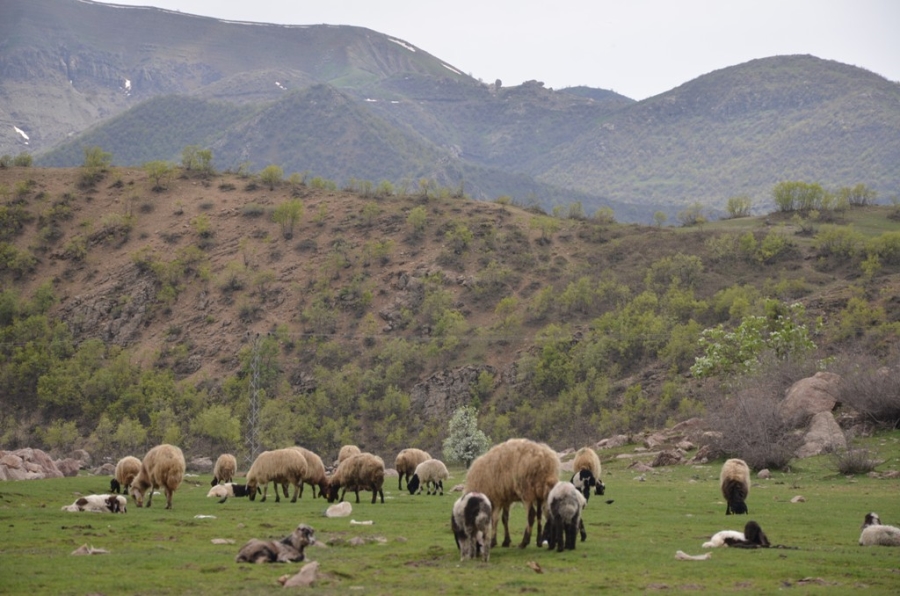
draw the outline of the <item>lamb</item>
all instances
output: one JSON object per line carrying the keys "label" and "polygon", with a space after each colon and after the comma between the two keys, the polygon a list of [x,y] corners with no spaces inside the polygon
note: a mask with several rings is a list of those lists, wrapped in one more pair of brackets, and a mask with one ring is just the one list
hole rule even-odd
{"label": "lamb", "polygon": [[402,482],[405,475],[408,486],[411,478],[419,464],[427,460],[432,459],[429,453],[420,449],[412,448],[407,448],[399,452],[395,459],[395,468],[398,473],[398,490],[402,490]]}
{"label": "lamb", "polygon": [[770,543],[767,537],[757,522],[753,521],[748,521],[745,525],[744,531],[740,532],[731,530],[723,530],[713,535],[709,541],[703,543],[702,548],[716,548],[724,546],[738,548],[766,548],[770,547]]}
{"label": "lamb", "polygon": [[[316,498],[316,486],[319,486],[319,496],[323,495],[328,486],[328,480],[326,474],[325,467],[321,457],[309,450],[299,446],[291,447],[301,453],[305,459],[307,464],[307,473],[303,481],[312,487],[313,498]],[[302,499],[303,487],[301,483],[300,488],[300,496]],[[286,483],[283,487],[287,498]]]}
{"label": "lamb", "polygon": [[538,519],[537,538],[542,535],[542,508],[551,490],[559,482],[559,460],[555,452],[547,446],[525,439],[512,439],[495,446],[472,463],[467,476],[464,492],[477,492],[485,494],[492,504],[492,531],[491,546],[495,546],[498,527],[498,517],[502,514],[505,533],[503,546],[508,547],[511,543],[508,526],[509,507],[515,502],[522,502],[528,513],[528,523],[519,547],[524,548],[530,542],[534,520]]}
{"label": "lamb", "polygon": [[480,553],[483,561],[488,563],[490,555],[490,537],[492,533],[492,504],[486,495],[475,492],[469,492],[460,497],[454,504],[451,517],[451,525],[457,546],[460,551],[461,560],[476,558]]}
{"label": "lamb", "polygon": [[737,514],[749,514],[745,501],[749,493],[750,483],[750,471],[746,462],[740,459],[728,459],[723,465],[720,475],[720,484],[722,493],[727,502],[726,515]]}
{"label": "lamb", "polygon": [[337,464],[340,464],[346,459],[354,455],[357,455],[363,452],[355,445],[345,445],[340,448]]}
{"label": "lamb", "polygon": [[859,541],[860,546],[900,546],[900,528],[888,525],[883,525],[877,513],[873,512],[866,514]]}
{"label": "lamb", "polygon": [[235,456],[228,454],[221,454],[214,465],[213,478],[211,482],[211,486],[215,486],[218,484],[231,482],[235,475],[237,470],[237,462]]}
{"label": "lamb", "polygon": [[315,542],[314,529],[306,524],[300,524],[291,534],[279,541],[253,539],[247,542],[240,550],[235,560],[236,562],[261,563],[278,562],[282,563],[303,561],[305,557],[304,552],[305,547]]}
{"label": "lamb", "polygon": [[437,459],[432,458],[422,462],[416,468],[411,480],[408,481],[407,488],[411,494],[421,493],[422,486],[427,486],[427,494],[432,494],[432,488],[435,490],[433,494],[438,495],[438,489],[443,496],[443,480],[449,478],[449,473],[444,463]]}
{"label": "lamb", "polygon": [[83,511],[105,513],[126,513],[127,500],[125,496],[108,494],[99,494],[97,495],[90,495],[78,498],[73,504],[67,506],[63,506],[61,510],[72,512],[81,512]]}
{"label": "lamb", "polygon": [[587,502],[582,490],[570,482],[559,482],[549,493],[546,505],[546,523],[541,541],[546,543],[550,550],[556,548],[559,553],[565,549],[574,550],[576,546],[576,532],[580,533],[581,541],[586,541],[586,533],[582,517],[582,512]]}
{"label": "lamb", "polygon": [[588,500],[590,495],[590,488],[593,486],[597,495],[603,495],[605,492],[605,486],[600,478],[601,470],[601,462],[595,450],[589,447],[583,447],[576,452],[573,462],[573,470],[574,474],[571,480],[575,487],[581,490],[586,500]]}
{"label": "lamb", "polygon": [[142,507],[145,494],[147,494],[147,507],[151,507],[153,492],[161,487],[165,490],[167,504],[166,509],[172,509],[172,497],[184,478],[185,470],[185,462],[183,454],[180,448],[166,443],[155,447],[148,451],[143,460],[140,472],[134,479],[131,486],[131,493],[138,507]]}
{"label": "lamb", "polygon": [[214,485],[208,492],[207,497],[216,497],[220,498],[219,503],[225,503],[228,497],[243,497],[249,495],[249,491],[246,485],[230,483]]}
{"label": "lamb", "polygon": [[[384,503],[383,487],[384,477],[384,463],[382,458],[369,453],[361,453],[345,459],[337,468],[329,479],[328,502],[333,502],[337,500],[342,502],[347,489],[354,490],[356,494],[356,503],[360,503],[359,490],[372,490],[372,503],[376,503],[376,497],[380,495],[381,503]],[[342,486],[343,490],[338,500],[338,491]]]}
{"label": "lamb", "polygon": [[115,470],[115,475],[110,484],[110,492],[118,494],[123,491],[127,494],[134,479],[140,471],[141,467],[141,461],[137,458],[133,456],[126,456],[118,461]]}
{"label": "lamb", "polygon": [[290,484],[294,486],[294,492],[290,502],[296,502],[300,488],[307,475],[308,469],[306,460],[300,452],[292,448],[287,448],[263,452],[256,459],[247,473],[246,480],[250,500],[254,501],[260,485],[264,488],[261,502],[266,502],[268,485],[270,481],[273,483],[276,502],[281,502],[277,484]]}

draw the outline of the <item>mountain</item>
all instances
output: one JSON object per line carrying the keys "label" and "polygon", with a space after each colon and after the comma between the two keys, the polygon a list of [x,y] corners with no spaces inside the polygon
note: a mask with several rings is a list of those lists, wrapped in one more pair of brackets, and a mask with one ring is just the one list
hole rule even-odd
{"label": "mountain", "polygon": [[425,177],[447,188],[462,188],[473,198],[490,200],[506,194],[518,203],[545,208],[579,204],[587,215],[609,206],[620,221],[650,221],[655,210],[674,216],[689,205],[702,204],[710,215],[721,214],[729,196],[750,196],[758,213],[769,210],[773,185],[785,180],[817,182],[831,189],[865,183],[887,201],[900,186],[900,86],[863,69],[807,55],[764,58],[712,72],[640,103],[611,91],[581,87],[553,90],[534,80],[514,87],[482,83],[406,41],[359,27],[238,23],[150,8],[123,7],[76,0],[6,0],[0,38],[0,154],[34,153],[39,166],[74,166],[82,163],[84,146],[99,146],[113,155],[116,165],[133,166],[156,159],[178,161],[181,149],[190,144],[212,148],[216,168],[282,166],[286,172],[305,172],[346,185],[353,179],[408,185]]}

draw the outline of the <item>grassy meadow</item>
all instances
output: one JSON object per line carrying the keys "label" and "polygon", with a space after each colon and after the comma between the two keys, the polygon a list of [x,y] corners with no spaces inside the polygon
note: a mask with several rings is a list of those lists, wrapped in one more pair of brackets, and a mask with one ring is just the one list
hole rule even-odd
{"label": "grassy meadow", "polygon": [[[676,466],[639,474],[627,468],[634,459],[616,458],[619,453],[633,453],[634,446],[602,452],[606,496],[592,496],[584,515],[588,538],[573,551],[559,553],[537,548],[494,548],[490,562],[460,561],[449,526],[450,509],[458,494],[447,491],[444,496],[413,496],[397,490],[397,478],[387,478],[384,504],[370,504],[371,493],[363,493],[350,518],[324,518],[325,500],[311,498],[308,486],[298,503],[275,503],[271,493],[266,504],[232,497],[224,505],[206,497],[210,476],[189,476],[175,495],[173,511],[166,511],[164,495],[155,496],[152,509],[130,506],[126,515],[70,513],[59,510],[82,494],[107,491],[109,478],[90,476],[49,480],[0,483],[0,594],[250,594],[281,588],[277,577],[297,572],[303,564],[263,565],[235,564],[234,558],[241,545],[250,538],[283,538],[300,522],[312,525],[322,546],[307,548],[307,559],[321,564],[316,593],[392,594],[407,593],[471,594],[478,592],[531,593],[588,593],[705,592],[772,593],[791,587],[790,593],[843,594],[854,588],[870,594],[900,594],[900,548],[858,547],[859,527],[866,512],[877,511],[885,523],[900,524],[900,480],[837,475],[829,455],[797,461],[789,473],[775,472],[769,480],[755,480],[748,501],[750,517],[727,517],[718,486],[719,461],[704,466]],[[708,561],[678,561],[673,557],[678,549],[693,555],[704,553],[701,543],[721,529],[741,530],[748,518],[759,522],[776,549],[715,549]],[[877,471],[900,470],[900,431],[861,440],[882,462]],[[510,522],[514,546],[520,541],[526,515],[519,505],[512,510]],[[69,556],[82,543],[109,550],[107,555]],[[464,481],[464,470],[452,469],[447,489]],[[235,544],[213,545],[214,538],[233,539]],[[352,525],[350,520],[372,521],[373,525]],[[366,541],[359,546],[349,544],[355,536]],[[791,503],[800,494],[806,502]]]}

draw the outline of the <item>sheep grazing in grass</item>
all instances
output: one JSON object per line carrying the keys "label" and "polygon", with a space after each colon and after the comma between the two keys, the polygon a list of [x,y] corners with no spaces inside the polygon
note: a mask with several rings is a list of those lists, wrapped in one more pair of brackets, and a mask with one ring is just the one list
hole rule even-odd
{"label": "sheep grazing in grass", "polygon": [[306,478],[308,469],[306,460],[300,452],[292,448],[287,448],[262,452],[256,459],[247,473],[246,480],[250,500],[254,501],[261,485],[263,494],[261,502],[266,502],[269,481],[273,483],[276,502],[280,502],[278,484],[289,484],[294,486],[294,492],[290,502],[296,502],[301,485]]}
{"label": "sheep grazing in grass", "polygon": [[362,452],[358,446],[354,445],[343,445],[339,451],[337,463],[340,464],[346,459],[354,455],[358,455]]}
{"label": "sheep grazing in grass", "polygon": [[147,495],[146,506],[151,507],[153,491],[163,487],[166,495],[167,504],[166,509],[172,509],[172,497],[184,478],[185,470],[185,460],[181,449],[173,445],[163,444],[150,449],[143,459],[140,472],[134,479],[131,486],[131,494],[138,507],[142,507],[145,494]]}
{"label": "sheep grazing in grass", "polygon": [[[307,465],[307,473],[304,478],[304,482],[312,487],[313,498],[316,498],[316,487],[319,487],[319,495],[323,497],[328,485],[328,481],[323,460],[315,453],[305,448],[298,446],[290,448],[299,452],[305,458]],[[287,498],[287,485],[283,484],[283,490]],[[303,492],[303,484],[300,484],[300,494],[301,499]]]}
{"label": "sheep grazing in grass", "polygon": [[541,540],[547,544],[549,550],[555,549],[559,552],[576,549],[576,533],[580,533],[581,541],[586,540],[586,533],[582,517],[582,513],[587,501],[581,490],[570,482],[559,482],[549,493],[546,505],[546,522]]}
{"label": "sheep grazing in grass", "polygon": [[883,525],[878,514],[872,512],[866,514],[860,537],[858,542],[862,546],[900,546],[900,528],[888,525]]}
{"label": "sheep grazing in grass", "polygon": [[574,474],[571,480],[572,484],[581,491],[587,501],[590,495],[592,486],[598,496],[605,494],[605,486],[600,478],[601,470],[601,462],[595,450],[589,447],[583,447],[576,452],[573,462],[573,470]]}
{"label": "sheep grazing in grass", "polygon": [[749,512],[745,502],[748,496],[750,487],[750,470],[746,462],[740,459],[728,459],[723,465],[720,475],[720,485],[723,496],[727,502],[726,515],[737,514],[748,514]]}
{"label": "sheep grazing in grass", "polygon": [[728,530],[719,531],[711,537],[709,541],[703,543],[702,548],[718,548],[723,546],[737,548],[766,548],[770,547],[770,543],[766,535],[756,521],[747,521],[743,532]]}
{"label": "sheep grazing in grass", "polygon": [[213,478],[211,482],[211,486],[215,486],[219,484],[227,483],[232,481],[237,471],[237,462],[235,457],[231,454],[221,454],[218,458],[215,464],[213,474]]}
{"label": "sheep grazing in grass", "polygon": [[[378,495],[384,504],[383,486],[384,480],[384,463],[382,458],[369,453],[361,453],[347,458],[340,464],[329,479],[328,502],[342,501],[347,490],[353,490],[356,494],[356,503],[360,503],[359,490],[372,490],[372,504],[376,502]],[[339,497],[337,492],[342,489]]]}
{"label": "sheep grazing in grass", "polygon": [[421,493],[422,486],[427,487],[427,494],[438,494],[443,495],[443,480],[449,478],[449,473],[444,463],[437,459],[429,459],[418,464],[412,477],[408,482],[407,488],[411,494]]}
{"label": "sheep grazing in grass", "polygon": [[395,459],[395,468],[398,473],[398,490],[402,490],[402,482],[405,477],[408,486],[411,478],[419,464],[427,460],[432,459],[429,453],[420,449],[414,448],[407,448],[399,452]]}
{"label": "sheep grazing in grass", "polygon": [[479,554],[484,562],[488,562],[490,557],[490,544],[492,532],[492,504],[486,495],[475,492],[469,492],[460,497],[454,504],[451,517],[451,525],[457,546],[460,551],[460,560],[477,558]]}
{"label": "sheep grazing in grass", "polygon": [[559,460],[555,452],[547,446],[525,439],[511,439],[492,448],[473,462],[467,475],[464,492],[477,492],[485,494],[493,505],[491,546],[497,545],[498,519],[501,514],[505,533],[503,546],[508,547],[511,542],[508,526],[509,507],[516,502],[522,502],[528,514],[528,521],[520,548],[527,546],[530,541],[535,518],[537,522],[537,538],[542,534],[542,508],[551,490],[559,482]]}
{"label": "sheep grazing in grass", "polygon": [[114,478],[110,481],[110,492],[118,494],[122,491],[127,495],[134,478],[140,473],[141,465],[141,460],[133,456],[126,456],[118,461],[115,470]]}
{"label": "sheep grazing in grass", "polygon": [[305,556],[303,551],[305,547],[315,542],[314,529],[306,524],[300,524],[292,533],[280,541],[252,539],[243,546],[234,560],[239,563],[243,562],[252,563],[276,563],[299,562],[304,560]]}
{"label": "sheep grazing in grass", "polygon": [[73,504],[60,508],[65,511],[76,512],[121,513],[126,513],[127,498],[122,495],[100,494],[98,495],[90,495],[78,498]]}

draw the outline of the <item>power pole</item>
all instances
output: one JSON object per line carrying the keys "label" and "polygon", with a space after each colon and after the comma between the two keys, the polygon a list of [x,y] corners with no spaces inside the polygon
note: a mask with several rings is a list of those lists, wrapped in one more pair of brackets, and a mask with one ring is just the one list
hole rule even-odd
{"label": "power pole", "polygon": [[257,333],[253,348],[251,367],[251,376],[249,388],[250,394],[250,400],[248,418],[248,430],[246,442],[248,449],[248,462],[252,463],[258,455],[260,450],[259,435],[259,427],[260,395],[261,391],[260,384],[260,339]]}

